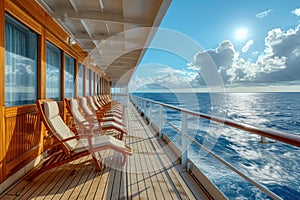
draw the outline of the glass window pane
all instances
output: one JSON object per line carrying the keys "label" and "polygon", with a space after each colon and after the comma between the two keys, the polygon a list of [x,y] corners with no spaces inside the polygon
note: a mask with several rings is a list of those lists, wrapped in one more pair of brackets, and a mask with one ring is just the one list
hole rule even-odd
{"label": "glass window pane", "polygon": [[12,106],[28,104],[33,104],[37,98],[37,49],[38,45],[37,34],[11,17],[6,14],[5,23],[5,106]]}
{"label": "glass window pane", "polygon": [[74,97],[74,92],[75,68],[75,59],[74,59],[70,56],[69,55],[65,55],[65,97],[72,98],[70,97]]}
{"label": "glass window pane", "polygon": [[47,42],[46,51],[46,98],[50,98],[57,101],[61,100],[61,50],[53,45],[51,43]]}
{"label": "glass window pane", "polygon": [[90,69],[87,69],[86,72],[86,95],[89,96],[90,96]]}
{"label": "glass window pane", "polygon": [[94,93],[94,72],[91,72],[91,95],[95,94]]}
{"label": "glass window pane", "polygon": [[96,75],[96,96],[98,94],[99,88],[99,77],[100,76]]}
{"label": "glass window pane", "polygon": [[78,96],[82,96],[84,95],[83,91],[84,93],[83,89],[84,91],[83,85],[84,81],[83,83],[84,79],[83,80],[84,72],[84,65],[80,63],[79,62],[78,69],[77,83],[78,87]]}

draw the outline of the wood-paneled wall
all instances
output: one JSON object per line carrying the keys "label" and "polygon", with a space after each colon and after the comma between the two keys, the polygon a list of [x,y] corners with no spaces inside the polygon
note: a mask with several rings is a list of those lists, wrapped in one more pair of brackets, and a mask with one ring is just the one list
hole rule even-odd
{"label": "wood-paneled wall", "polygon": [[39,118],[37,114],[37,110],[35,105],[29,105],[25,106],[11,107],[5,109],[5,140],[6,142],[5,147],[6,151],[5,162],[5,171],[6,177],[23,167],[21,163],[28,163],[39,155],[43,150],[43,145],[40,145],[40,141],[42,141],[44,135],[41,131],[41,126]]}
{"label": "wood-paneled wall", "polygon": [[5,54],[4,45],[4,33],[5,17],[4,19],[5,11],[5,1],[0,1],[0,98],[0,147],[0,182],[5,179],[4,170],[5,166],[4,168],[5,150],[5,136],[4,117],[4,107],[5,101],[3,97],[5,87],[5,83],[4,79],[5,75],[5,70],[4,72],[5,67],[4,54]]}

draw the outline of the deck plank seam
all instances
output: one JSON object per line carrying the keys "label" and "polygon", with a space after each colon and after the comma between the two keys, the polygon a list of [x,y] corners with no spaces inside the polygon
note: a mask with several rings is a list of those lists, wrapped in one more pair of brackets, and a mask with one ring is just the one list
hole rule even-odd
{"label": "deck plank seam", "polygon": [[[137,131],[137,130],[145,132],[147,135],[147,129],[146,131],[145,127],[141,121],[142,121],[141,117],[136,113],[138,112],[134,112],[134,116],[138,119],[138,123],[140,126],[138,129],[136,128],[133,130]],[[162,185],[160,184],[158,184],[160,192],[163,198],[165,199],[165,194],[162,188]],[[160,182],[158,176],[162,176],[161,175],[160,173],[155,173],[155,176],[151,176],[151,177],[155,177],[157,183],[159,183]],[[149,141],[148,139],[144,139],[143,141]],[[152,167],[154,167],[153,162],[151,162]],[[153,186],[153,181],[152,184]]]}
{"label": "deck plank seam", "polygon": [[[163,164],[164,168],[163,166],[165,174],[169,175],[167,177],[170,182],[171,183],[173,188],[176,193],[176,196],[180,198],[181,198],[181,196],[177,188],[171,178],[166,167]],[[154,143],[155,142],[150,142],[150,145],[154,146],[152,147],[155,148]],[[160,159],[160,162],[163,163],[162,159],[159,155],[158,159]],[[149,128],[149,131],[152,132],[153,132],[151,128],[149,127],[147,125],[147,128]],[[172,162],[173,166],[172,167],[176,166],[176,164]],[[158,142],[157,142],[159,145],[161,148],[161,144]],[[149,132],[145,130],[146,134],[147,133]],[[146,127],[143,128],[146,129]],[[158,139],[157,136],[156,139]],[[171,192],[170,189],[169,192]]]}

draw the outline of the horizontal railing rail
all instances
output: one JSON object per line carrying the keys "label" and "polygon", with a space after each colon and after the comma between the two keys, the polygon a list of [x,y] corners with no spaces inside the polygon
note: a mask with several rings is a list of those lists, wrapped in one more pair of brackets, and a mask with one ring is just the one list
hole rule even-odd
{"label": "horizontal railing rail", "polygon": [[212,152],[204,146],[189,136],[188,136],[187,132],[188,128],[187,123],[187,115],[189,115],[205,119],[226,125],[227,126],[232,127],[248,132],[261,136],[263,142],[265,137],[288,144],[299,147],[300,145],[300,136],[295,134],[280,131],[267,128],[259,127],[254,126],[246,123],[236,122],[230,119],[219,117],[192,111],[167,104],[144,98],[131,95],[130,98],[137,108],[143,112],[146,118],[147,102],[149,103],[149,116],[150,124],[152,123],[151,119],[152,115],[152,108],[154,104],[159,106],[159,122],[158,127],[160,136],[162,137],[163,120],[162,109],[163,107],[166,108],[181,112],[182,116],[181,123],[181,128],[178,128],[169,122],[165,122],[177,132],[182,133],[181,161],[183,166],[186,167],[187,161],[188,147],[186,146],[187,142],[186,140],[189,140],[205,151],[213,157],[229,168],[250,183],[274,199],[282,199],[271,191],[262,185],[256,182],[247,176]]}
{"label": "horizontal railing rail", "polygon": [[249,132],[265,137],[266,137],[279,141],[295,146],[300,147],[300,135],[293,134],[267,128],[259,127],[254,126],[249,124],[238,122],[225,118],[210,115],[192,111],[167,104],[140,97],[134,96],[134,98],[137,98],[142,100],[148,102],[178,111],[183,112],[190,115],[195,116],[226,125],[232,127]]}

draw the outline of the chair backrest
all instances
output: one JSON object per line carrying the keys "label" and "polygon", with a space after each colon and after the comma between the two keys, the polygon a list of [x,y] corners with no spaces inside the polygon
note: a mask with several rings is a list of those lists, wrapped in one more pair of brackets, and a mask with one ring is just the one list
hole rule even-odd
{"label": "chair backrest", "polygon": [[80,123],[86,121],[86,120],[80,111],[78,103],[76,99],[70,98],[72,99],[69,99],[70,108],[70,112],[71,112],[73,117],[75,120],[75,122],[79,122]]}
{"label": "chair backrest", "polygon": [[109,95],[104,95],[103,98],[106,103],[108,103],[112,101]]}
{"label": "chair backrest", "polygon": [[89,115],[94,115],[95,114],[88,106],[87,100],[86,97],[81,97],[79,98],[80,102],[80,105],[84,112]]}
{"label": "chair backrest", "polygon": [[105,106],[106,103],[103,98],[103,95],[99,95],[98,98],[98,99],[102,106]]}
{"label": "chair backrest", "polygon": [[96,105],[95,104],[94,100],[92,96],[87,96],[87,99],[90,106],[93,110],[93,111],[97,111],[98,109]]}
{"label": "chair backrest", "polygon": [[[64,122],[59,113],[59,109],[56,101],[48,100],[37,100],[36,102],[40,115],[45,126],[48,132],[53,136],[56,141],[59,141],[75,136],[75,135]],[[65,154],[70,155],[70,151],[74,150],[77,145],[78,141],[74,139],[61,144],[62,145],[62,149],[67,153]]]}
{"label": "chair backrest", "polygon": [[92,96],[92,97],[94,100],[95,105],[99,106],[98,107],[98,108],[102,108],[102,105],[100,104],[97,96]]}

